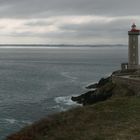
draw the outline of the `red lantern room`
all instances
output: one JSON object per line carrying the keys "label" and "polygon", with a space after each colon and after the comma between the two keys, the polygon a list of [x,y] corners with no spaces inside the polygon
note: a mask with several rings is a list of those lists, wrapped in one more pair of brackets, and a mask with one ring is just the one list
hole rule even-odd
{"label": "red lantern room", "polygon": [[137,31],[136,26],[134,22],[132,26],[131,25],[132,29],[131,27],[131,32],[139,32],[140,30],[138,30]]}

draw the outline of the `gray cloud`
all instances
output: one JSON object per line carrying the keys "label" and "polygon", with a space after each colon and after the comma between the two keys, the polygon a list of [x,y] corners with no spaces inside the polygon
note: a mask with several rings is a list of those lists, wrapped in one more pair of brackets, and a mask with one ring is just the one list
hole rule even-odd
{"label": "gray cloud", "polygon": [[45,17],[57,15],[105,15],[112,16],[116,15],[120,16],[127,15],[138,15],[140,14],[139,10],[139,6],[140,2],[139,0],[113,0],[23,0],[25,1],[19,0],[1,0],[0,3],[0,17],[7,18],[14,18],[41,17]]}
{"label": "gray cloud", "polygon": [[139,7],[140,1],[138,0],[78,0],[0,0],[0,20],[1,18],[0,27],[1,30],[0,35],[10,36],[15,41],[17,37],[19,38],[30,37],[30,40],[34,41],[37,37],[40,42],[43,40],[41,38],[45,39],[50,42],[54,41],[62,43],[75,42],[80,42],[77,40],[81,40],[81,42],[89,43],[89,44],[93,43],[100,42],[100,40],[104,40],[104,42],[108,41],[108,43],[127,43],[127,32],[129,29],[130,24],[134,21],[140,23],[140,15],[139,17],[140,12]]}
{"label": "gray cloud", "polygon": [[66,24],[59,26],[60,30],[64,30],[65,31],[70,32],[77,34],[77,36],[81,37],[82,36],[86,37],[90,37],[90,36],[94,38],[96,36],[101,37],[106,36],[123,37],[121,36],[125,37],[127,34],[128,29],[129,31],[129,26],[130,20],[128,19],[116,19],[118,20],[114,20],[108,23],[104,22],[100,22],[98,23],[93,20],[87,23],[81,24]]}
{"label": "gray cloud", "polygon": [[52,22],[46,21],[42,20],[44,21],[40,20],[35,20],[37,21],[30,21],[25,23],[24,25],[29,26],[43,26],[52,25],[54,23]]}

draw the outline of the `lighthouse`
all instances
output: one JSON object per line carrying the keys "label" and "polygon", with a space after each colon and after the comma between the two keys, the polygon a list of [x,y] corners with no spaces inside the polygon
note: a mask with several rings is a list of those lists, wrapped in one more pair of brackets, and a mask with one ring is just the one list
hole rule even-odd
{"label": "lighthouse", "polygon": [[129,38],[128,45],[128,69],[138,69],[140,65],[140,52],[138,36],[140,35],[140,30],[138,30],[134,22],[132,26],[131,25],[131,29],[132,30],[128,31]]}

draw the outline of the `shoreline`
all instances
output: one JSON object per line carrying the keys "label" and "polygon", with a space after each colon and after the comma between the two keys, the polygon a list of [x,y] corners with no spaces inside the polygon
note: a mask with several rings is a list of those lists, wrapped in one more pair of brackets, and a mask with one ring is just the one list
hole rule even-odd
{"label": "shoreline", "polygon": [[[119,114],[121,116],[115,120],[117,121],[121,121],[122,129],[127,126],[126,125],[120,118],[125,119],[126,119],[126,115],[125,114],[125,118],[123,113],[129,114],[128,113],[132,114],[131,113],[128,107],[125,107],[126,105],[131,106],[131,103],[135,104],[136,107],[140,107],[139,103],[138,105],[140,99],[135,96],[136,94],[133,90],[126,86],[122,84],[117,82],[115,84],[112,80],[112,75],[109,77],[100,79],[98,83],[90,84],[86,87],[85,88],[89,90],[85,93],[81,95],[74,97],[70,98],[73,99],[71,100],[79,104],[81,104],[84,106],[78,106],[69,110],[58,113],[51,115],[24,128],[18,132],[7,137],[6,140],[20,140],[18,139],[25,140],[46,140],[45,137],[49,140],[53,140],[51,138],[55,140],[60,139],[68,139],[66,138],[70,137],[70,139],[75,140],[80,138],[80,140],[84,140],[79,134],[80,132],[81,135],[84,131],[90,134],[86,135],[86,140],[87,139],[91,138],[90,133],[91,134],[89,125],[90,126],[92,122],[94,126],[95,124],[96,129],[94,131],[94,127],[92,127],[92,132],[96,131],[100,125],[104,125],[101,127],[105,127],[103,131],[104,133],[106,127],[109,127],[105,124],[109,121],[108,117],[105,121],[102,117],[98,119],[97,117],[99,112],[99,114],[104,114],[103,116],[107,116],[103,113],[105,113],[110,114],[112,111],[113,115],[110,119],[114,118],[118,115],[117,111],[116,114],[113,113],[116,109],[120,111],[120,108],[122,113],[123,114]],[[109,136],[105,133],[102,138],[106,138],[114,137],[113,133],[112,132]],[[99,138],[101,136],[100,135],[97,130],[97,133],[91,137],[94,138],[98,135]],[[114,124],[110,124],[109,129],[114,129]],[[110,112],[104,112],[105,108],[106,106],[108,111]],[[135,117],[139,117],[140,115],[140,114],[136,114]],[[130,134],[132,135],[130,136],[137,137],[137,135]],[[81,133],[81,129],[85,130]],[[124,137],[121,139],[119,140],[124,140]],[[115,130],[116,133],[120,133],[118,132]],[[115,107],[114,109],[111,107]],[[96,123],[98,124],[96,127]],[[115,73],[116,75],[116,72],[112,72]],[[97,115],[96,113],[97,110]],[[93,118],[91,119],[88,118]],[[112,122],[114,121],[113,119]],[[129,119],[128,122],[130,121]],[[97,122],[96,121],[97,118]]]}

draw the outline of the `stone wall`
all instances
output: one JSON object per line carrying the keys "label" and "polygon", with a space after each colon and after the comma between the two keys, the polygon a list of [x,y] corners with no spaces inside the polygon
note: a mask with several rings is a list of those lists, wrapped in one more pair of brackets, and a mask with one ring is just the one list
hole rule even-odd
{"label": "stone wall", "polygon": [[121,76],[117,76],[113,75],[112,78],[112,82],[116,84],[120,84],[128,86],[129,89],[133,90],[136,94],[136,95],[140,95],[140,79],[132,78],[128,78]]}

